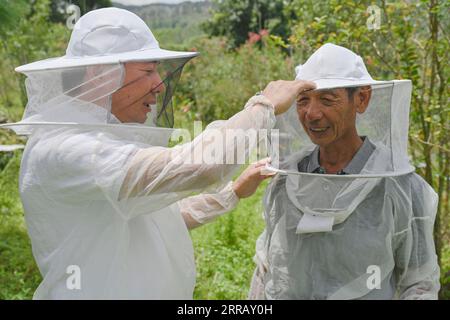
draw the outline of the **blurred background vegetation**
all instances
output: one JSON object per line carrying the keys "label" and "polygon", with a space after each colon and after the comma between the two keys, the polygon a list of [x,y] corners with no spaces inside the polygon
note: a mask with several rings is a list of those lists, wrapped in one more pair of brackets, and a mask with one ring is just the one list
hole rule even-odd
{"label": "blurred background vegetation", "polygon": [[[410,118],[409,147],[411,158],[419,173],[439,194],[439,210],[435,226],[435,241],[441,267],[441,298],[450,299],[450,275],[449,146],[449,40],[450,2],[435,0],[426,1],[416,0],[394,2],[333,0],[327,1],[301,0],[235,0],[187,2],[176,5],[160,4],[134,7],[108,1],[22,0],[0,0],[0,123],[20,120],[26,101],[24,77],[14,72],[15,67],[32,61],[64,54],[70,34],[66,22],[70,15],[66,10],[68,3],[78,4],[82,14],[97,7],[112,6],[123,7],[136,13],[146,21],[164,49],[195,50],[201,52],[201,56],[188,63],[174,99],[177,126],[192,127],[192,120],[201,120],[207,123],[216,119],[226,119],[241,109],[247,99],[273,79],[293,79],[295,66],[305,61],[310,54],[324,43],[331,42],[347,47],[362,56],[372,76],[377,79],[411,79],[414,84]],[[245,299],[254,266],[252,261],[255,241],[264,226],[261,214],[262,185],[254,196],[241,202],[233,213],[220,218],[218,222],[193,231],[198,271],[198,278],[195,299]],[[0,299],[30,299],[41,279],[34,261],[23,219],[23,212],[17,188],[21,151],[0,152]],[[26,143],[24,139],[6,130],[0,130],[0,145]],[[379,25],[372,29],[374,15],[380,13]]]}

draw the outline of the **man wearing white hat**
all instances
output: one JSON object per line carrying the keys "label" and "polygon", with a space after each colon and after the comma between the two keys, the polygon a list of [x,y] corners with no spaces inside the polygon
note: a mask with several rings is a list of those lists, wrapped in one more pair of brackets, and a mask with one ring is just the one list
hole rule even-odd
{"label": "man wearing white hat", "polygon": [[[269,84],[262,95],[251,98],[245,108],[227,121],[213,124],[214,132],[208,128],[192,142],[168,148],[167,143],[172,134],[173,118],[170,101],[184,64],[198,54],[191,52],[177,52],[160,49],[158,43],[145,23],[131,12],[115,8],[91,11],[78,21],[74,28],[65,56],[35,62],[15,69],[26,75],[28,103],[21,122],[3,125],[29,137],[22,159],[19,187],[34,256],[43,278],[33,298],[43,299],[192,299],[195,282],[195,267],[192,244],[186,226],[191,228],[209,221],[234,207],[240,196],[246,196],[248,186],[230,183],[231,177],[239,166],[217,162],[213,164],[194,160],[205,152],[203,148],[218,142],[210,139],[218,131],[223,134],[232,129],[256,130],[273,128],[275,115],[286,111],[300,91],[313,88],[314,84],[302,81],[279,81]],[[236,141],[227,141],[222,147],[225,156],[236,151]],[[260,169],[261,163],[252,167],[251,175]],[[244,151],[247,155],[254,145],[249,144]]]}
{"label": "man wearing white hat", "polygon": [[411,84],[410,80],[377,81],[372,79],[360,57],[348,49],[331,44],[324,44],[302,65],[296,68],[297,79],[315,82],[318,89],[300,94],[291,109],[278,117],[276,127],[280,129],[280,152],[271,156],[281,164],[271,169],[279,173],[271,182],[264,197],[266,228],[257,241],[255,259],[256,267],[249,298],[258,299],[436,299],[439,289],[439,268],[433,240],[433,228],[437,207],[437,196],[433,189],[419,176],[413,172],[407,154],[408,125]]}

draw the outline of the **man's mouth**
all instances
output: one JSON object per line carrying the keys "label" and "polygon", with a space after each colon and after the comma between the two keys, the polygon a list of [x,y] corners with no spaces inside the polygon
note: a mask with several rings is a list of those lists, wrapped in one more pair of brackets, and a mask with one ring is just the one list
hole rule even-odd
{"label": "man's mouth", "polygon": [[326,131],[329,127],[311,127],[308,129],[312,132],[317,133],[321,133]]}

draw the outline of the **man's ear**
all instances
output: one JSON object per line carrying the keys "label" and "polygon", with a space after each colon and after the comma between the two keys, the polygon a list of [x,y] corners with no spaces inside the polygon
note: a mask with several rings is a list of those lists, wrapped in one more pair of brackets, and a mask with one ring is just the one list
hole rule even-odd
{"label": "man's ear", "polygon": [[361,114],[365,112],[369,104],[369,103],[371,96],[372,90],[370,86],[363,86],[365,87],[360,87],[354,96],[354,100],[356,107],[356,111]]}

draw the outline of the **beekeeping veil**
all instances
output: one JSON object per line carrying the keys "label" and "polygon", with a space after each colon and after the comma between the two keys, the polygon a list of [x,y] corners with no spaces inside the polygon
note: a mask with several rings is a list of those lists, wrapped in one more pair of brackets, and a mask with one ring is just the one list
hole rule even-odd
{"label": "beekeeping veil", "polygon": [[[29,135],[38,130],[47,130],[60,127],[95,128],[127,135],[136,135],[152,136],[153,140],[166,137],[171,131],[162,128],[173,128],[173,113],[171,99],[185,63],[198,54],[194,52],[178,52],[161,49],[156,39],[145,23],[133,13],[115,7],[92,11],[81,17],[74,27],[65,56],[39,61],[18,67],[15,70],[26,75],[26,86],[28,102],[21,122],[4,125],[13,129],[19,134]],[[126,89],[133,94],[125,94]],[[147,130],[150,126],[155,130]]]}
{"label": "beekeeping veil", "polygon": [[358,135],[367,138],[375,147],[368,160],[358,173],[340,175],[299,172],[298,163],[307,156],[318,157],[317,146],[313,144],[300,123],[298,111],[295,104],[285,113],[277,118],[278,135],[273,134],[271,154],[273,170],[287,175],[288,192],[291,198],[302,211],[314,216],[329,228],[335,223],[343,222],[379,181],[383,177],[396,176],[411,173],[414,169],[408,162],[407,147],[411,85],[410,80],[376,81],[371,78],[361,58],[349,50],[332,44],[326,44],[314,53],[304,65],[299,65],[296,69],[296,79],[316,82],[316,90],[326,90],[340,88],[354,88],[370,86],[371,94],[369,104],[365,111],[357,114],[356,125]]}
{"label": "beekeeping veil", "polygon": [[[352,161],[356,159],[360,167],[357,171],[332,174],[309,170],[308,164],[302,169],[299,165],[305,158],[320,165],[319,147],[313,144],[301,125],[296,103],[284,114],[277,117],[277,133],[272,133],[271,150],[272,165],[268,168],[279,173],[268,186],[264,199],[266,230],[258,240],[255,257],[260,271],[264,273],[265,297],[275,299],[319,299],[392,298],[395,288],[410,285],[424,277],[435,275],[436,267],[432,231],[436,209],[436,194],[421,178],[412,173],[414,169],[408,161],[407,146],[411,84],[410,80],[376,81],[369,74],[360,56],[345,48],[331,44],[326,44],[313,53],[306,62],[296,68],[296,79],[316,82],[317,90],[363,87],[372,91],[366,111],[356,115],[357,134],[364,139],[363,147],[370,141],[371,151],[366,153],[366,159],[356,152]],[[371,264],[380,267],[381,290],[373,290],[366,284],[370,275],[367,271]],[[395,266],[397,272],[395,281],[391,276]],[[422,242],[417,250],[417,240]],[[316,108],[331,108],[322,105]]]}

